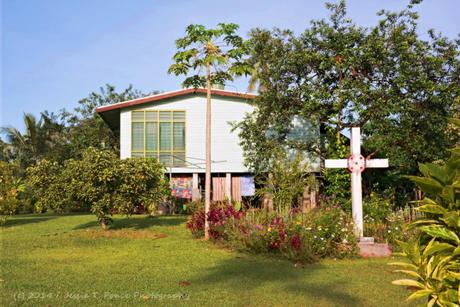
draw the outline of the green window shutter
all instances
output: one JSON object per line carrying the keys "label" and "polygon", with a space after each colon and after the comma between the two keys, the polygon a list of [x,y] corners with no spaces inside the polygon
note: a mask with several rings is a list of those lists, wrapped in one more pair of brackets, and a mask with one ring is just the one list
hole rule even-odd
{"label": "green window shutter", "polygon": [[146,152],[145,157],[149,158],[153,158],[158,159],[158,152]]}
{"label": "green window shutter", "polygon": [[144,111],[133,111],[132,114],[132,121],[138,121],[143,122],[144,120]]}
{"label": "green window shutter", "polygon": [[185,121],[185,111],[174,111],[173,114],[173,119],[175,122],[180,121]]}
{"label": "green window shutter", "polygon": [[185,111],[157,111],[148,110],[144,111],[132,111],[132,148],[131,157],[148,157],[157,158],[167,166],[185,166],[185,139],[186,131],[185,124],[186,116]]}
{"label": "green window shutter", "polygon": [[146,150],[149,151],[156,151],[157,149],[158,140],[157,123],[151,122],[147,122],[145,126],[146,131],[145,135],[146,139]]}
{"label": "green window shutter", "polygon": [[184,166],[186,165],[185,160],[186,162],[185,152],[179,153],[180,152],[176,152],[175,154],[174,152],[173,162],[173,166],[180,167]]}
{"label": "green window shutter", "polygon": [[172,162],[172,155],[169,153],[160,153],[160,156],[159,161],[165,165],[166,166],[171,166]]}
{"label": "green window shutter", "polygon": [[173,125],[173,150],[185,150],[185,123],[181,122],[175,122]]}
{"label": "green window shutter", "polygon": [[144,157],[144,156],[143,152],[132,152],[131,155],[132,158],[140,158]]}
{"label": "green window shutter", "polygon": [[172,119],[171,117],[172,113],[171,111],[160,111],[160,121],[171,121]]}
{"label": "green window shutter", "polygon": [[158,112],[156,111],[146,111],[146,121],[151,122],[157,122],[158,120]]}
{"label": "green window shutter", "polygon": [[167,150],[171,150],[171,132],[172,134],[171,127],[171,123],[166,123],[160,122],[160,126],[159,124],[160,130],[160,150],[163,151]]}
{"label": "green window shutter", "polygon": [[132,125],[132,151],[143,151],[144,149],[144,123],[133,122]]}

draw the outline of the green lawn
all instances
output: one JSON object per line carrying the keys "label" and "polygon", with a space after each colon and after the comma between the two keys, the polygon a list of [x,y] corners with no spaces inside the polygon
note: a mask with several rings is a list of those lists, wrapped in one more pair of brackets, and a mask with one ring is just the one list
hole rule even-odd
{"label": "green lawn", "polygon": [[389,283],[397,277],[386,264],[390,259],[327,260],[317,264],[300,267],[288,261],[233,252],[200,240],[193,239],[185,228],[185,217],[173,216],[152,218],[141,216],[128,218],[116,217],[114,228],[119,230],[109,236],[100,231],[93,215],[27,215],[14,217],[0,230],[2,246],[0,257],[0,305],[59,306],[117,305],[128,306],[156,305],[269,306],[407,306],[405,289]]}

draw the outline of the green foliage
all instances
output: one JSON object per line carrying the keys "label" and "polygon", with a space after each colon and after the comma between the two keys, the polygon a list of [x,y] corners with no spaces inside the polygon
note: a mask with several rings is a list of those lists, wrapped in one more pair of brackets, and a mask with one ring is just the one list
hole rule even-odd
{"label": "green foliage", "polygon": [[[311,26],[298,36],[288,30],[276,30],[253,29],[250,34],[250,57],[248,61],[254,68],[253,76],[258,85],[259,95],[254,101],[255,111],[247,116],[239,125],[247,165],[253,169],[263,169],[267,158],[275,148],[286,145],[325,157],[326,152],[318,147],[315,140],[302,139],[295,142],[289,141],[288,134],[289,126],[295,116],[314,122],[323,123],[338,133],[349,126],[362,126],[364,137],[364,146],[375,158],[381,155],[390,159],[395,177],[405,174],[417,174],[417,162],[432,161],[447,157],[447,149],[459,138],[459,134],[449,129],[446,118],[455,112],[455,99],[460,96],[459,77],[459,42],[430,32],[427,39],[420,38],[417,29],[418,16],[411,6],[397,13],[382,11],[380,22],[368,28],[358,26],[347,16],[345,2],[340,3],[327,5],[331,12],[329,19],[311,21]],[[388,184],[404,185],[392,179]],[[270,130],[275,130],[276,138],[269,135]]]}
{"label": "green foliage", "polygon": [[70,194],[77,200],[90,204],[91,210],[97,217],[99,222],[104,229],[113,221],[110,217],[112,209],[116,208],[116,201],[118,198],[118,189],[122,175],[117,156],[109,151],[101,151],[91,148],[84,152],[81,160],[70,160],[66,162],[63,176],[68,183],[69,181]]}
{"label": "green foliage", "polygon": [[119,146],[119,136],[115,133],[110,128],[95,111],[97,107],[134,99],[158,93],[159,92],[144,93],[135,89],[131,86],[121,91],[117,91],[114,85],[105,84],[105,87],[101,87],[99,91],[90,93],[87,97],[78,101],[78,107],[75,108],[73,113],[63,111],[61,115],[66,119],[66,136],[68,140],[68,147],[65,159],[72,158],[81,158],[82,153],[88,148],[92,147],[103,150],[110,150],[118,154]]}
{"label": "green foliage", "polygon": [[52,162],[47,160],[40,160],[37,164],[32,166],[27,169],[27,183],[33,190],[33,195],[35,199],[35,211],[42,212],[47,209],[51,209],[57,211],[63,211],[71,205],[71,192],[69,189],[68,179],[63,174],[63,166],[56,162]]}
{"label": "green foliage", "polygon": [[38,120],[32,113],[24,113],[23,120],[26,132],[22,133],[16,128],[12,127],[2,127],[1,132],[5,134],[10,146],[10,159],[13,158],[19,162],[20,166],[24,168],[38,161],[46,152],[49,147],[49,143],[53,136],[53,130],[50,123],[51,119],[48,113],[42,113],[40,118]]}
{"label": "green foliage", "polygon": [[29,113],[24,113],[24,121],[25,131],[23,132],[14,127],[1,127],[1,132],[5,134],[8,143],[0,142],[0,161],[14,161],[20,165],[20,175],[23,176],[26,168],[44,159],[61,163],[71,158],[80,159],[83,151],[90,147],[109,150],[117,153],[119,145],[119,138],[107,125],[95,111],[97,107],[142,97],[148,95],[134,89],[130,86],[122,91],[116,91],[115,86],[108,85],[100,88],[100,92],[92,92],[85,98],[80,100],[73,112],[69,112],[64,109],[57,114],[46,111],[42,111],[39,118]]}
{"label": "green foliage", "polygon": [[24,114],[25,132],[13,127],[4,127],[0,129],[5,135],[8,143],[0,142],[0,161],[7,161],[19,166],[15,175],[19,178],[24,178],[29,167],[28,181],[34,189],[21,194],[20,200],[22,210],[31,211],[33,204],[36,211],[41,212],[49,208],[57,211],[83,209],[89,205],[81,201],[77,201],[71,197],[71,172],[67,175],[63,173],[66,163],[69,167],[75,167],[69,159],[81,161],[83,152],[90,147],[110,151],[117,154],[119,145],[119,136],[115,134],[95,111],[97,107],[110,104],[142,97],[146,95],[130,86],[126,90],[116,91],[115,86],[107,85],[100,88],[100,92],[92,92],[85,98],[80,100],[77,107],[71,113],[63,109],[57,114],[44,111],[37,117],[29,113]]}
{"label": "green foliage", "polygon": [[[342,204],[348,202],[351,196],[350,189],[350,175],[346,169],[325,169],[323,173],[324,177],[324,192],[326,196],[330,198],[330,201]],[[326,137],[328,141],[326,152],[329,159],[347,159],[349,150],[344,141],[344,137],[340,134],[334,133],[333,129],[327,128]]]}
{"label": "green foliage", "polygon": [[25,191],[25,186],[15,175],[16,168],[13,164],[2,161],[0,161],[0,225],[3,225],[8,217],[16,212],[20,204],[19,199],[20,194]]}
{"label": "green foliage", "polygon": [[239,26],[232,23],[227,24],[223,23],[219,23],[215,29],[206,29],[204,25],[192,24],[186,28],[186,36],[176,40],[176,46],[178,50],[173,59],[175,63],[170,66],[168,73],[177,75],[187,75],[191,72],[197,72],[191,76],[187,77],[183,83],[183,87],[207,87],[207,82],[206,75],[199,74],[208,66],[211,71],[209,77],[212,84],[224,85],[226,81],[233,80],[233,76],[240,76],[249,74],[251,67],[245,63],[244,58],[247,53],[247,45],[241,37],[235,34]]}
{"label": "green foliage", "polygon": [[35,166],[28,169],[28,182],[34,190],[37,201],[36,206],[41,209],[48,208],[59,211],[67,209],[77,204],[88,204],[103,228],[112,222],[111,216],[114,211],[129,215],[139,206],[150,207],[158,202],[165,194],[167,190],[167,183],[164,178],[164,170],[162,165],[154,159],[130,159],[120,160],[116,155],[109,151],[105,151],[89,148],[84,152],[80,160],[68,160],[63,165],[45,160],[41,161]]}
{"label": "green foliage", "polygon": [[[235,212],[229,204],[219,210],[211,210],[212,233],[216,235],[215,240],[236,249],[257,254],[271,254],[299,262],[314,262],[321,258],[343,258],[356,255],[357,249],[357,241],[353,231],[353,224],[350,216],[340,209],[336,208],[331,208],[324,210],[315,210],[305,213],[285,211],[281,214],[259,209],[255,209],[244,212]],[[202,234],[204,217],[202,210],[195,213],[189,220],[188,228],[196,234]]]}
{"label": "green foliage", "polygon": [[420,171],[424,177],[409,176],[427,195],[417,209],[424,213],[424,218],[418,220],[412,225],[420,230],[421,234],[416,242],[408,243],[400,243],[405,257],[411,263],[399,263],[407,269],[402,272],[409,275],[413,279],[396,280],[395,284],[413,287],[416,291],[410,295],[408,299],[426,297],[429,306],[458,306],[460,302],[460,213],[460,155],[453,151],[451,157],[445,162],[439,165],[430,163],[420,164]]}
{"label": "green foliage", "polygon": [[393,249],[398,248],[397,241],[408,240],[413,237],[418,233],[413,229],[408,229],[403,210],[395,211],[393,205],[390,200],[380,197],[375,193],[371,193],[370,197],[363,200],[364,228],[364,236],[374,238],[376,242],[384,243],[388,243],[392,245]]}
{"label": "green foliage", "polygon": [[132,214],[134,209],[142,205],[152,211],[164,197],[169,196],[171,192],[168,181],[164,177],[164,169],[162,164],[153,159],[145,158],[147,159],[130,159],[122,160],[118,167],[120,170],[120,180],[117,192],[118,199],[116,207],[119,212],[125,214]]}
{"label": "green foliage", "polygon": [[9,161],[10,159],[11,154],[9,148],[8,149],[8,144],[6,143],[0,138],[0,161]]}
{"label": "green foliage", "polygon": [[293,157],[289,157],[284,151],[278,151],[275,158],[271,162],[269,169],[269,173],[260,175],[258,181],[261,187],[256,190],[256,195],[261,197],[268,196],[273,200],[273,206],[276,211],[281,212],[287,211],[295,205],[300,197],[301,197],[305,187],[314,183],[312,178],[308,175],[309,167],[304,161],[303,155],[297,154]]}

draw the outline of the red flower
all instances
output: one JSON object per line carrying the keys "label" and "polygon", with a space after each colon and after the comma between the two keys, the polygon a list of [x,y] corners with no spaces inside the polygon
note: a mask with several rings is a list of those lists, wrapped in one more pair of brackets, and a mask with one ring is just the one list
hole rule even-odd
{"label": "red flower", "polygon": [[273,249],[279,249],[280,245],[280,242],[278,241],[273,241],[275,242],[271,242],[270,247]]}
{"label": "red flower", "polygon": [[291,237],[290,244],[291,242],[291,247],[295,250],[299,250],[301,245],[301,241],[300,237],[296,234],[295,234]]}

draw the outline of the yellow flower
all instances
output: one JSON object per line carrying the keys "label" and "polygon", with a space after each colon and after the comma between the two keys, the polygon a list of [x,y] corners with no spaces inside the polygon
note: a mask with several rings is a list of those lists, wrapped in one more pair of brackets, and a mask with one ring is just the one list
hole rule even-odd
{"label": "yellow flower", "polygon": [[271,227],[269,227],[268,230],[269,233],[271,231]]}

